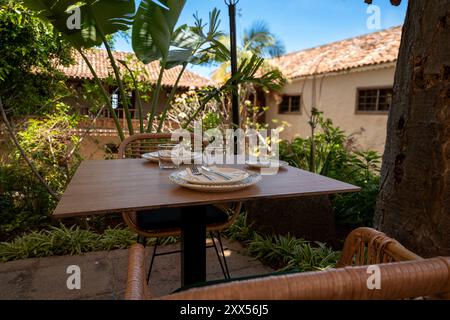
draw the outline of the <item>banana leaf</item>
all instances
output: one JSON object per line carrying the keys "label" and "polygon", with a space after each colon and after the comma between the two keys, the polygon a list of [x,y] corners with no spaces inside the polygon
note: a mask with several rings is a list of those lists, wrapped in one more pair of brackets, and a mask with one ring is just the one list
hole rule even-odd
{"label": "banana leaf", "polygon": [[166,62],[169,57],[169,52],[172,45],[172,40],[176,31],[175,28],[185,4],[186,0],[161,0],[157,2],[152,0],[143,0],[139,7],[134,21],[132,33],[132,43],[133,49],[136,55],[143,63],[147,64],[156,60],[161,59]]}
{"label": "banana leaf", "polygon": [[[103,41],[101,33],[105,36],[121,31],[126,31],[131,27],[135,11],[135,2],[132,0],[87,0],[83,1],[71,0],[23,0],[25,5],[31,9],[40,13],[40,16],[51,22],[54,27],[69,41],[77,48],[89,48],[101,45]],[[79,18],[80,20],[80,29],[74,28],[69,22]],[[79,12],[79,17],[75,16]]]}

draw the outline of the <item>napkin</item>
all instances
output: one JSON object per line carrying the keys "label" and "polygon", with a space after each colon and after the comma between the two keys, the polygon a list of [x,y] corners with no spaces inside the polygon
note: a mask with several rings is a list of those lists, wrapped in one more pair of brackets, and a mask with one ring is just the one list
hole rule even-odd
{"label": "napkin", "polygon": [[199,167],[200,172],[205,174],[213,180],[210,180],[203,175],[199,175],[197,176],[192,173],[191,168],[187,168],[185,174],[187,179],[201,183],[209,184],[213,183],[222,182],[225,184],[235,183],[240,181],[246,178],[248,174],[245,172],[240,170],[236,170],[230,169],[224,170],[220,168],[214,167],[208,167],[212,170],[225,174],[233,180],[228,180],[213,173],[206,172]]}

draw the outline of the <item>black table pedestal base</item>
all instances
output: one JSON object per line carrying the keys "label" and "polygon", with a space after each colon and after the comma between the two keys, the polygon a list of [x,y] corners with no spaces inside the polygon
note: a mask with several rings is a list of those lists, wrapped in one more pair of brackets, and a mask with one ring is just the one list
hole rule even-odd
{"label": "black table pedestal base", "polygon": [[182,287],[206,282],[206,206],[195,206],[193,207],[186,207],[181,209],[182,219],[181,270],[181,283]]}

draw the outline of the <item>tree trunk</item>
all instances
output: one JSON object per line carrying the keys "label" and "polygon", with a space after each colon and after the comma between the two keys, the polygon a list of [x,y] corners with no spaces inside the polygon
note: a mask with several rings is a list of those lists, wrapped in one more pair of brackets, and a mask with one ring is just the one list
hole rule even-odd
{"label": "tree trunk", "polygon": [[394,86],[394,103],[389,115],[387,142],[383,161],[381,190],[378,200],[375,218],[375,227],[402,242],[408,248],[425,257],[440,255],[450,255],[450,0],[410,0],[406,20],[404,27]]}

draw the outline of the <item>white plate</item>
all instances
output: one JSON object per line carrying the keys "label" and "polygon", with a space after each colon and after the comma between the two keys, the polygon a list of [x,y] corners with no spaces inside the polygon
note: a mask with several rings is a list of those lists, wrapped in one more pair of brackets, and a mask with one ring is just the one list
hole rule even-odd
{"label": "white plate", "polygon": [[[149,161],[152,162],[158,163],[159,161],[159,152],[157,151],[155,152],[148,153],[141,155],[141,158]],[[194,159],[199,159],[203,157],[203,154],[199,153],[193,153],[191,160]],[[190,161],[188,160],[190,159],[186,158],[187,161]]]}
{"label": "white plate", "polygon": [[141,158],[142,158],[149,161],[154,162],[159,162],[159,153],[157,152],[153,152],[151,153],[147,153],[142,155]]}
{"label": "white plate", "polygon": [[258,184],[262,179],[262,175],[255,173],[250,174],[247,178],[239,183],[235,184],[227,185],[204,185],[192,184],[178,177],[176,173],[172,173],[169,177],[170,181],[182,187],[192,190],[211,193],[221,193],[238,191],[252,186]]}
{"label": "white plate", "polygon": [[241,182],[249,177],[249,172],[232,168],[222,168],[212,167],[209,169],[219,172],[228,176],[233,179],[227,180],[213,173],[206,172],[199,167],[199,170],[205,174],[213,180],[210,180],[203,176],[194,176],[187,172],[188,169],[176,172],[177,177],[191,184],[204,185],[224,185],[240,183]]}
{"label": "white plate", "polygon": [[276,167],[281,168],[289,166],[289,163],[285,161],[279,160],[271,160],[270,162],[266,163],[262,163],[257,160],[255,162],[248,160],[246,162],[247,167],[248,166],[254,168],[260,168],[258,169],[265,168],[269,168],[273,167],[278,168]]}

